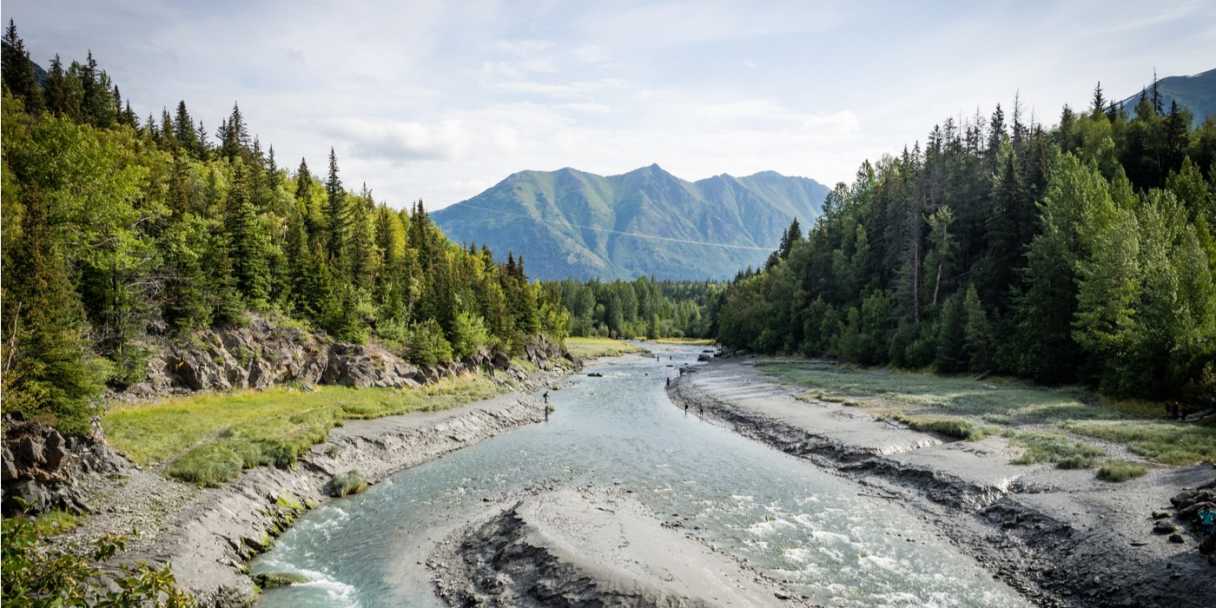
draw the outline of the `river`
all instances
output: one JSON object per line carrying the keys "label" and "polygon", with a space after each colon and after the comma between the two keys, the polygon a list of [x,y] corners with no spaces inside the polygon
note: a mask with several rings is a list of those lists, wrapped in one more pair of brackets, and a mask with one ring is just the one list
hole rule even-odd
{"label": "river", "polygon": [[[265,592],[260,607],[359,606],[442,607],[433,594],[425,564],[430,545],[484,505],[483,500],[530,486],[575,484],[624,485],[657,513],[682,515],[691,529],[713,547],[741,558],[771,575],[792,582],[791,588],[819,603],[834,606],[1026,606],[1026,601],[952,546],[932,526],[897,504],[864,496],[862,487],[794,458],[676,408],[666,396],[664,378],[682,364],[695,363],[698,347],[650,346],[659,357],[628,356],[597,362],[550,394],[556,410],[548,422],[519,429],[395,475],[361,495],[329,503],[307,514],[253,565],[253,572],[294,572],[308,577],[309,582]],[[601,372],[603,377],[587,377],[587,371]]]}

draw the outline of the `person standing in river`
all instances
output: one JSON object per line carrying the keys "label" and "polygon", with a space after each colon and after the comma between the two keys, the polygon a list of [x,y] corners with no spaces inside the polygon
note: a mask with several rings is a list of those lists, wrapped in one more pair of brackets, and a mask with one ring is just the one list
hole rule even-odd
{"label": "person standing in river", "polygon": [[549,402],[549,392],[545,391],[543,395],[544,405],[544,410],[545,422],[548,422],[549,418],[550,409]]}

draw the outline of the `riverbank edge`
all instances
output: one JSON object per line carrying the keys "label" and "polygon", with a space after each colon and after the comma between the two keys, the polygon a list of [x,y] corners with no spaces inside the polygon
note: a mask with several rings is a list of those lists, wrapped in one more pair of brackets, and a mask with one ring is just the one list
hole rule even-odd
{"label": "riverbank edge", "polygon": [[[179,588],[194,595],[201,605],[222,608],[253,605],[261,590],[248,570],[251,559],[271,549],[274,539],[290,528],[302,513],[337,499],[327,495],[326,486],[335,476],[355,470],[371,486],[397,472],[419,465],[513,429],[545,420],[544,402],[530,394],[561,381],[581,368],[581,360],[569,365],[556,365],[531,371],[512,383],[512,390],[498,396],[431,413],[413,413],[351,422],[330,432],[325,441],[317,444],[292,468],[254,467],[222,487],[201,489],[180,509],[167,515],[173,520],[167,531],[137,544],[138,548],[120,554],[105,567],[142,562],[158,566],[169,565]],[[157,484],[182,484],[133,467],[127,474],[145,476]],[[145,513],[145,517],[162,517],[166,514]]]}
{"label": "riverbank edge", "polygon": [[903,500],[908,509],[921,513],[947,537],[992,574],[1037,605],[1054,607],[1127,606],[1197,608],[1210,605],[1212,590],[1203,590],[1212,574],[1189,577],[1173,570],[1173,564],[1143,559],[1113,535],[1086,531],[1079,512],[1073,520],[1043,511],[1020,499],[1013,490],[968,481],[935,467],[910,465],[827,435],[784,422],[709,393],[689,382],[700,369],[673,379],[666,391],[676,407],[689,407],[744,436],[807,461],[827,471],[878,490],[880,499]]}

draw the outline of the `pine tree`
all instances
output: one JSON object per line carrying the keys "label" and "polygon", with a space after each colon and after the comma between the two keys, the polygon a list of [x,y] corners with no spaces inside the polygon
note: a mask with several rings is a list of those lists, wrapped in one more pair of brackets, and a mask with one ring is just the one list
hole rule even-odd
{"label": "pine tree", "polygon": [[968,366],[973,371],[982,372],[991,371],[993,363],[993,341],[994,337],[992,327],[974,284],[969,284],[965,292],[963,303],[965,319],[965,348],[967,356]]}
{"label": "pine tree", "polygon": [[938,326],[937,351],[935,364],[938,371],[948,373],[963,371],[967,368],[969,361],[966,349],[966,318],[962,298],[957,293],[946,299]]}
{"label": "pine tree", "polygon": [[45,93],[45,99],[48,111],[60,115],[75,116],[75,113],[69,110],[69,96],[67,78],[59,55],[55,55],[51,62],[48,72]]}
{"label": "pine tree", "polygon": [[85,433],[106,379],[106,367],[92,352],[86,336],[86,325],[80,300],[70,279],[62,252],[52,239],[46,205],[34,190],[25,195],[25,217],[18,251],[5,273],[5,324],[3,388],[5,410],[29,417],[48,414],[63,431]]}
{"label": "pine tree", "polygon": [[337,160],[333,147],[331,149],[329,159],[329,170],[326,185],[327,206],[326,211],[326,218],[328,225],[328,231],[327,250],[330,263],[340,267],[343,262],[343,255],[346,242],[348,220],[345,199],[346,195],[339,176]]}
{"label": "pine tree", "polygon": [[35,77],[34,66],[24,45],[24,41],[18,35],[14,21],[11,18],[3,37],[2,63],[0,70],[3,76],[3,83],[14,96],[22,99],[28,112],[37,113],[43,110],[43,102],[41,89]]}
{"label": "pine tree", "polygon": [[1095,117],[1102,115],[1105,111],[1107,102],[1104,96],[1100,80],[1095,87],[1093,98],[1091,105],[1091,114]]}
{"label": "pine tree", "polygon": [[187,109],[185,101],[181,100],[177,106],[173,124],[173,128],[175,143],[184,149],[187,154],[199,158],[199,148],[198,135],[195,129],[194,123]]}
{"label": "pine tree", "polygon": [[225,209],[225,227],[228,239],[228,250],[236,279],[236,285],[251,307],[262,308],[266,306],[269,293],[269,271],[266,263],[265,248],[260,232],[259,221],[248,193],[249,185],[244,176],[243,163],[238,162],[234,168],[233,179]]}

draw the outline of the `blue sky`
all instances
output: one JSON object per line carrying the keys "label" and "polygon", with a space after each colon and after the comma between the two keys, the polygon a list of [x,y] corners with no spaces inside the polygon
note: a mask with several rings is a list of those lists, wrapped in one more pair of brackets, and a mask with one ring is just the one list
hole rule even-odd
{"label": "blue sky", "polygon": [[365,181],[379,197],[399,206],[421,197],[433,209],[468,198],[518,170],[569,167],[610,175],[655,162],[681,177],[694,180],[723,172],[740,175],[768,169],[830,183],[851,178],[861,160],[899,151],[946,117],[968,117],[1001,103],[1007,107],[1019,92],[1026,114],[1054,124],[1063,104],[1085,105],[1097,79],[1112,96],[1137,92],[1153,75],[1193,74],[1216,67],[1216,3],[1208,1],[1104,2],[773,2],[394,2],[214,1],[210,2],[5,0],[2,16],[14,18],[35,60],[45,65],[54,53],[75,59],[91,49],[143,117],[181,99],[212,129],[238,99],[253,131],[275,147],[280,164],[294,167],[302,155],[319,171],[332,144],[349,187]]}

